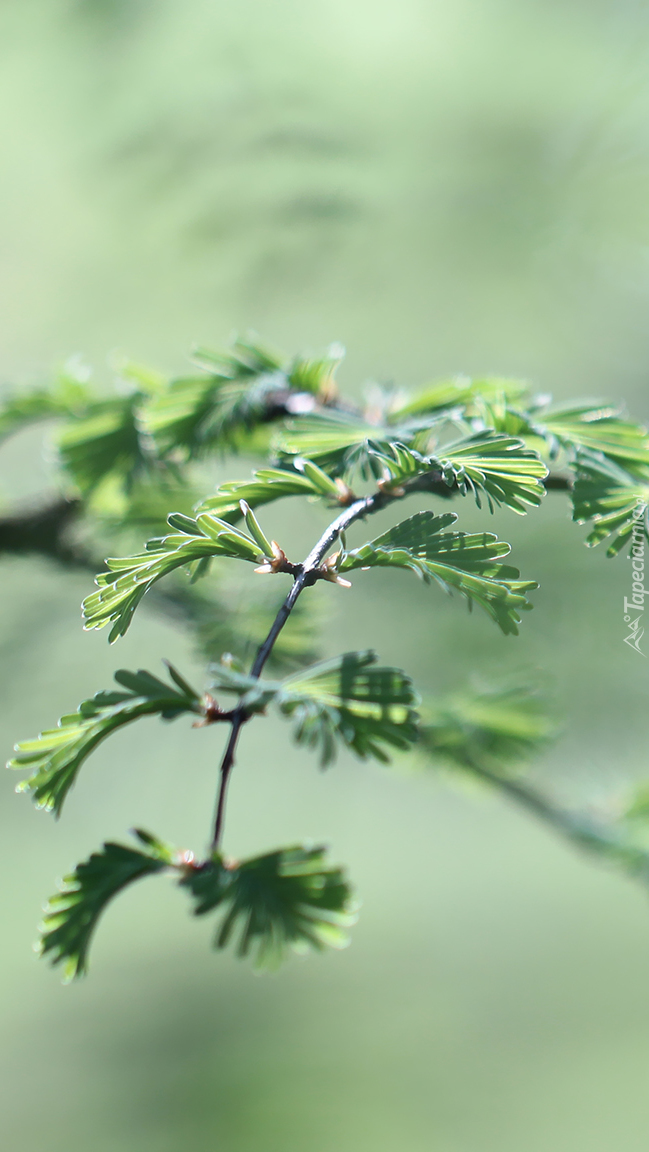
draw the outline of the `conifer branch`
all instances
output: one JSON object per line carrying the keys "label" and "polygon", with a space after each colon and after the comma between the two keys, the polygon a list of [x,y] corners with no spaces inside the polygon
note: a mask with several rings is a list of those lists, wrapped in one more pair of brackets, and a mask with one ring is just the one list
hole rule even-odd
{"label": "conifer branch", "polygon": [[[50,387],[0,402],[0,438],[36,421],[56,418],[61,494],[0,517],[0,554],[38,554],[69,567],[99,569],[90,553],[144,525],[156,534],[137,555],[111,557],[83,605],[87,628],[111,626],[110,642],[124,634],[142,598],[194,629],[206,654],[254,651],[252,642],[275,616],[247,675],[227,660],[212,668],[212,690],[235,695],[232,708],[196,691],[169,665],[169,683],[146,672],[116,672],[117,688],[91,696],[34,739],[21,742],[8,766],[28,772],[18,790],[30,792],[37,805],[58,813],[84,762],[111,733],[145,717],[196,717],[193,727],[226,724],[211,848],[202,860],[139,831],[137,847],[108,843],[72,871],[46,911],[41,950],[75,977],[85,969],[90,939],[107,905],[127,886],[146,875],[170,873],[191,897],[196,915],[217,911],[216,948],[233,942],[238,954],[272,967],[289,951],[343,946],[355,913],[350,888],[341,869],[325,862],[324,849],[295,845],[236,862],[220,853],[228,787],[243,725],[270,706],[291,722],[294,740],[318,754],[321,768],[333,762],[339,747],[386,764],[393,750],[423,749],[424,754],[479,777],[569,839],[649,881],[646,833],[624,822],[647,818],[644,792],[619,819],[569,809],[508,770],[540,749],[553,727],[539,697],[525,684],[479,688],[423,706],[406,671],[379,665],[371,648],[314,663],[312,610],[308,615],[309,639],[300,640],[295,616],[287,638],[283,630],[303,591],[321,580],[347,585],[350,571],[399,567],[487,612],[505,634],[515,634],[535,583],[505,561],[511,545],[489,532],[464,532],[455,513],[419,509],[377,536],[348,551],[344,530],[403,497],[468,498],[490,511],[502,506],[522,515],[539,506],[547,491],[569,492],[574,521],[589,525],[588,546],[607,539],[609,557],[630,544],[638,561],[649,538],[649,431],[615,406],[590,401],[554,406],[521,381],[496,378],[442,380],[411,397],[378,386],[364,404],[341,398],[333,378],[343,350],[334,345],[323,357],[283,358],[246,339],[226,353],[197,352],[197,370],[174,381],[134,363],[120,367],[121,387],[112,395],[94,391],[85,368],[68,366]],[[193,582],[224,559],[254,563],[258,573],[291,575],[291,587],[277,612],[245,602],[248,639],[224,592],[203,591]],[[258,509],[287,497],[337,508],[331,523],[302,562],[293,564],[256,517]],[[242,479],[228,480],[204,498],[196,464],[225,450],[265,458],[265,467]],[[288,673],[280,680],[261,674],[283,651]],[[375,489],[359,499],[353,489],[359,479]]]}

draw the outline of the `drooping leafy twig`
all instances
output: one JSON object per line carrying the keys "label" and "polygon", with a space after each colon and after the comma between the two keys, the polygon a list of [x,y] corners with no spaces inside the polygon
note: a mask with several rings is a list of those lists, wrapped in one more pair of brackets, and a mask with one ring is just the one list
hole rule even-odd
{"label": "drooping leafy twig", "polygon": [[199,865],[190,852],[178,852],[145,831],[135,830],[139,848],[110,842],[79,865],[63,881],[60,891],[49,900],[45,912],[40,941],[40,954],[49,956],[53,964],[63,964],[66,981],[86,973],[89,947],[100,919],[115,896],[139,879],[165,872],[173,873],[194,900],[194,915],[201,916],[216,910],[223,914],[214,945],[223,949],[236,936],[238,956],[253,954],[255,968],[276,968],[289,950],[299,953],[331,947],[342,948],[349,942],[346,931],[357,919],[351,889],[341,869],[327,864],[323,847],[292,846],[236,863],[216,853]]}
{"label": "drooping leafy twig", "polygon": [[145,850],[139,850],[114,843],[105,843],[101,852],[92,854],[88,860],[79,864],[72,873],[64,878],[61,891],[51,898],[45,910],[40,947],[41,955],[50,955],[53,964],[63,963],[65,976],[69,980],[84,973],[87,966],[88,949],[99,919],[112,899],[128,885],[146,876],[161,872],[175,863],[173,851],[145,832],[138,830],[136,834]]}
{"label": "drooping leafy twig", "polygon": [[237,954],[245,958],[252,950],[257,968],[276,968],[289,949],[302,954],[310,948],[343,947],[349,942],[346,931],[356,920],[351,890],[340,869],[325,864],[324,849],[296,847],[282,849],[238,864],[227,862],[216,852],[201,866],[187,868],[181,884],[187,887],[195,901],[195,915],[204,915],[220,908],[224,913],[215,943],[221,949],[238,933]]}
{"label": "drooping leafy twig", "polygon": [[30,791],[37,805],[60,815],[63,803],[85,760],[100,743],[116,730],[144,716],[158,714],[162,719],[171,720],[184,713],[204,714],[204,708],[198,695],[170,664],[171,686],[143,670],[134,673],[122,669],[115,673],[115,680],[127,691],[104,691],[83,702],[76,712],[62,717],[56,728],[42,732],[36,739],[21,742],[15,746],[17,755],[7,763],[7,767],[18,770],[30,769],[31,775],[19,785],[17,791]]}
{"label": "drooping leafy twig", "polygon": [[518,634],[519,612],[532,608],[525,594],[539,586],[533,581],[520,581],[518,568],[500,563],[501,558],[509,553],[511,547],[490,533],[470,534],[442,531],[458,520],[452,512],[437,517],[431,512],[419,512],[360,548],[342,552],[336,561],[335,571],[340,573],[377,566],[392,566],[412,569],[429,583],[434,578],[447,593],[454,588],[470,602],[474,601],[484,608],[506,634]]}
{"label": "drooping leafy twig", "polygon": [[417,739],[417,695],[410,679],[398,669],[376,666],[376,655],[370,651],[348,654],[309,667],[278,682],[240,674],[223,665],[213,668],[213,690],[234,693],[239,696],[239,706],[247,716],[264,711],[272,701],[281,713],[295,721],[295,737],[298,743],[319,748],[321,764],[324,768],[335,758],[337,737],[361,758],[371,756],[385,763],[389,759],[383,744],[404,750]]}
{"label": "drooping leafy twig", "polygon": [[169,517],[170,526],[180,530],[171,535],[149,541],[143,554],[125,558],[111,558],[106,561],[109,571],[98,575],[96,580],[99,590],[86,598],[83,604],[85,627],[89,629],[102,628],[113,621],[109,639],[111,643],[127,631],[138,604],[154,583],[177,568],[208,561],[215,556],[235,558],[257,563],[264,559],[264,552],[255,541],[241,530],[205,512],[195,519],[176,513]]}

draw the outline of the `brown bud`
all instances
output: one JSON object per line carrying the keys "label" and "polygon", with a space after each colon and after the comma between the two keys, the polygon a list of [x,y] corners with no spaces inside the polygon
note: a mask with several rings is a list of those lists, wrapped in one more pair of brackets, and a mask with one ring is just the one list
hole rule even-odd
{"label": "brown bud", "polygon": [[325,561],[320,570],[323,578],[328,581],[333,582],[343,587],[352,587],[351,582],[341,577],[335,569],[340,557],[340,552],[336,552]]}
{"label": "brown bud", "polygon": [[339,493],[337,500],[340,505],[344,507],[347,507],[354,503],[357,498],[352,489],[340,478],[335,478],[335,484]]}
{"label": "brown bud", "polygon": [[265,558],[264,563],[253,570],[259,574],[275,574],[279,572],[291,572],[294,566],[289,562],[285,553],[277,543],[276,541],[271,541],[273,552],[272,558]]}
{"label": "brown bud", "polygon": [[392,478],[388,474],[385,477],[377,481],[377,487],[383,495],[399,498],[406,496],[406,490],[398,484],[396,485]]}

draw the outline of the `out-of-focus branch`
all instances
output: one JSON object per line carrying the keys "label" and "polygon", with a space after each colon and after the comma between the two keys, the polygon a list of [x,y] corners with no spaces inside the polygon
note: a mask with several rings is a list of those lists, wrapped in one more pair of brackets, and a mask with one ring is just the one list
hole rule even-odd
{"label": "out-of-focus branch", "polygon": [[504,777],[476,763],[469,768],[476,776],[486,781],[518,805],[538,818],[577,846],[618,864],[645,883],[649,882],[649,853],[626,837],[623,830],[614,824],[599,820],[587,813],[565,808],[524,781],[514,778]]}
{"label": "out-of-focus branch", "polygon": [[0,556],[4,554],[24,555],[29,554],[39,554],[65,565],[95,570],[96,562],[85,549],[70,538],[70,528],[83,512],[83,502],[79,499],[58,497],[46,503],[26,505],[8,515],[0,518]]}
{"label": "out-of-focus branch", "polygon": [[[102,563],[82,546],[71,539],[70,528],[84,513],[84,504],[80,498],[57,497],[41,504],[27,504],[0,518],[0,554],[39,554],[63,564],[90,570],[94,573],[102,568]],[[408,491],[426,491],[439,497],[450,498],[457,494],[457,485],[449,485],[439,476],[427,474],[408,484]],[[543,481],[547,490],[568,491],[571,486],[570,478],[557,474],[551,474]]]}

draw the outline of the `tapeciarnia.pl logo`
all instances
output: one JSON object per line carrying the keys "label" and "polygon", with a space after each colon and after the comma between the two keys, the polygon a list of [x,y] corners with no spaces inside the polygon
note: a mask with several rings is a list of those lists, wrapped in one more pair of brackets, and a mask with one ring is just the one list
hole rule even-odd
{"label": "tapeciarnia.pl logo", "polygon": [[649,592],[644,586],[644,562],[645,540],[644,526],[642,522],[647,510],[645,505],[641,505],[635,510],[630,553],[628,557],[632,564],[632,593],[630,601],[625,595],[624,602],[624,621],[628,628],[628,635],[624,637],[624,642],[642,655],[646,655],[640,647],[640,642],[644,634],[644,629],[641,625],[641,618],[644,612],[645,603],[644,598]]}

